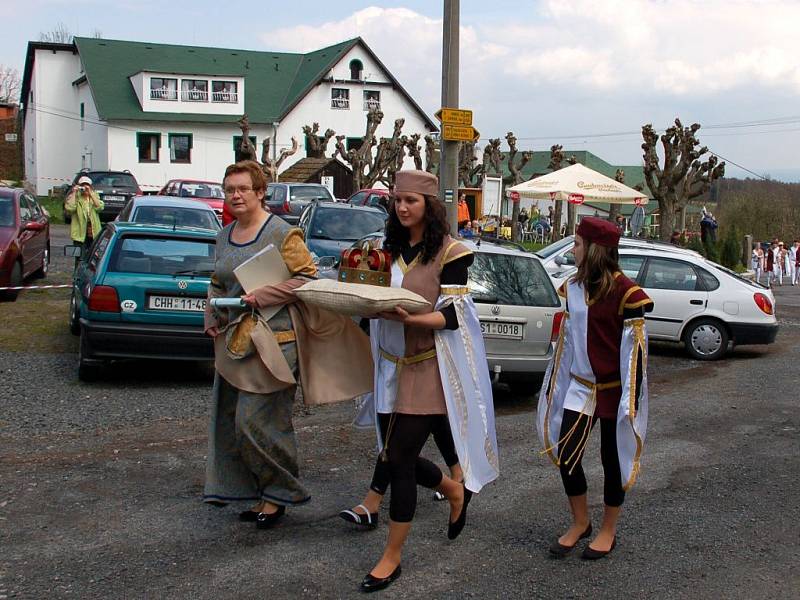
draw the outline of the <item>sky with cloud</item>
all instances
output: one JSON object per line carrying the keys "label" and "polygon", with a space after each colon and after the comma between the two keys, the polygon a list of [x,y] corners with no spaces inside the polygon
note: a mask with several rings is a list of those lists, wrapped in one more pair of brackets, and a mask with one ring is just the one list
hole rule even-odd
{"label": "sky with cloud", "polygon": [[[795,0],[595,0],[483,1],[461,0],[461,105],[475,110],[475,123],[483,137],[500,137],[513,130],[522,148],[542,150],[557,142],[572,150],[589,150],[614,164],[641,164],[640,125],[650,123],[663,130],[678,115],[684,123],[701,122],[701,141],[721,156],[759,174],[786,180],[800,181],[800,37],[795,29],[800,20],[800,3]],[[11,0],[0,63],[22,68],[26,42],[61,21],[73,32],[87,35],[96,29],[109,38],[290,51],[312,50],[360,35],[430,114],[440,106],[442,3],[411,0],[365,6],[364,2],[245,2],[177,1],[169,4],[147,0],[113,2],[94,0]],[[728,175],[747,176],[747,172],[730,166]]]}

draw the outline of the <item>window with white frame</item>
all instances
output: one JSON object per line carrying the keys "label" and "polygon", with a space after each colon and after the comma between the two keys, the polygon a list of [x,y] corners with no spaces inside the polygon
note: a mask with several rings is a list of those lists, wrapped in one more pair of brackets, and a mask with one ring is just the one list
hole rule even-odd
{"label": "window with white frame", "polygon": [[154,100],[177,100],[177,79],[152,77],[150,80],[150,98]]}
{"label": "window with white frame", "polygon": [[186,79],[181,79],[181,100],[189,102],[208,102],[208,80]]}
{"label": "window with white frame", "polygon": [[331,108],[336,109],[349,109],[349,89],[343,88],[332,88],[331,95]]}
{"label": "window with white frame", "polygon": [[238,103],[238,84],[234,81],[220,81],[216,80],[212,82],[212,102],[233,103]]}
{"label": "window with white frame", "polygon": [[380,91],[370,90],[364,90],[363,94],[364,102],[363,108],[366,112],[372,109],[380,110]]}

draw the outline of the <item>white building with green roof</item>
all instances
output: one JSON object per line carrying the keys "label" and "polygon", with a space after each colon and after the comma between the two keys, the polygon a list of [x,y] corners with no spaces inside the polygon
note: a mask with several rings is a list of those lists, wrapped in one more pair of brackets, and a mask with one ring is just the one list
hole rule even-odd
{"label": "white building with green roof", "polygon": [[306,54],[269,52],[158,44],[76,37],[73,44],[29,42],[21,92],[25,153],[25,176],[39,194],[46,194],[52,187],[71,181],[79,169],[132,171],[144,191],[157,191],[170,179],[182,178],[220,181],[225,167],[236,160],[241,133],[236,121],[247,114],[251,127],[251,138],[259,149],[266,138],[279,150],[290,146],[294,136],[302,148],[282,165],[283,170],[304,156],[302,126],[318,121],[322,130],[329,128],[346,137],[348,145],[359,143],[365,132],[367,109],[378,106],[385,115],[377,135],[390,137],[395,119],[405,118],[404,133],[424,135],[437,129],[434,123],[360,37]]}

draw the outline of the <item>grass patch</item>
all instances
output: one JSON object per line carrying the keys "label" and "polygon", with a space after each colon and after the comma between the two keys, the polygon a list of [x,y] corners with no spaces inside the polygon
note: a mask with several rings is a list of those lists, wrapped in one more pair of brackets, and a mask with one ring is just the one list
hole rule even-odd
{"label": "grass patch", "polygon": [[523,242],[521,245],[525,247],[527,251],[535,252],[548,245],[548,244],[536,242]]}
{"label": "grass patch", "polygon": [[63,211],[63,199],[59,197],[43,196],[38,196],[37,198],[41,206],[47,210],[50,215],[50,224],[64,224]]}
{"label": "grass patch", "polygon": [[0,321],[6,325],[0,329],[0,350],[17,352],[28,351],[44,353],[77,353],[78,338],[69,334],[68,324],[70,289],[22,291],[15,302],[0,302]]}

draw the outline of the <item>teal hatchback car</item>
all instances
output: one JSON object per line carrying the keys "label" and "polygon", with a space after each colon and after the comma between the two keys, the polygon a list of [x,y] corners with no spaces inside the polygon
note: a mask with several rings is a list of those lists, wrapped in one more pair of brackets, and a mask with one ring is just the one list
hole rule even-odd
{"label": "teal hatchback car", "polygon": [[[95,380],[104,362],[127,358],[144,358],[177,360],[213,360],[213,342],[204,333],[204,313],[210,277],[214,267],[216,232],[197,228],[115,222],[107,224],[88,251],[80,256],[74,275],[69,320],[69,326],[72,333],[80,336],[78,376],[82,380]],[[65,254],[75,255],[80,251],[78,246],[66,246]]]}

